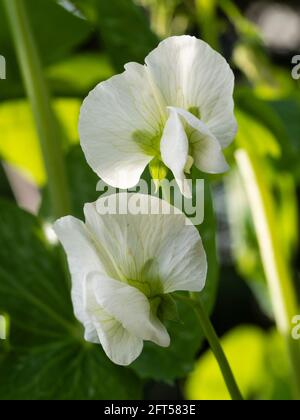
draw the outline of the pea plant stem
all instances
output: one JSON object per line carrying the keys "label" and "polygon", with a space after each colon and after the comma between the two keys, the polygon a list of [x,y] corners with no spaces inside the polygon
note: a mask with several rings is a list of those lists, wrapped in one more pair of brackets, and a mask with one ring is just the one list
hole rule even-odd
{"label": "pea plant stem", "polygon": [[237,401],[243,401],[243,398],[236,381],[231,368],[221,345],[220,341],[214,328],[210,320],[198,294],[194,293],[190,293],[190,298],[180,295],[176,295],[176,298],[190,304],[193,307],[198,319],[201,328],[207,340],[219,366],[221,372],[225,383],[232,400]]}
{"label": "pea plant stem", "polygon": [[276,217],[275,203],[262,170],[263,165],[259,162],[259,158],[246,149],[239,149],[236,153],[236,161],[244,182],[245,188],[250,206],[257,236],[263,265],[268,284],[277,326],[279,331],[286,341],[291,364],[291,375],[293,379],[296,399],[300,399],[300,343],[293,339],[291,332],[292,328],[292,320],[298,312],[298,308],[295,290],[291,276],[290,269],[283,251],[280,239]]}
{"label": "pea plant stem", "polygon": [[[222,373],[226,385],[232,400],[236,400],[239,401],[244,399],[238,387],[231,369],[214,328],[200,299],[199,295],[195,293],[191,293],[189,298],[178,294],[176,294],[176,299],[184,301],[192,306],[196,313],[201,328],[210,346]],[[171,203],[171,197],[170,192],[162,182],[161,186],[163,199]]]}
{"label": "pea plant stem", "polygon": [[58,218],[70,213],[70,202],[68,186],[63,156],[61,137],[61,131],[52,108],[50,96],[43,73],[42,66],[37,47],[31,28],[24,0],[3,0],[10,25],[13,39],[24,83],[31,105],[36,125],[45,167],[48,178],[48,184],[52,207],[52,217]]}

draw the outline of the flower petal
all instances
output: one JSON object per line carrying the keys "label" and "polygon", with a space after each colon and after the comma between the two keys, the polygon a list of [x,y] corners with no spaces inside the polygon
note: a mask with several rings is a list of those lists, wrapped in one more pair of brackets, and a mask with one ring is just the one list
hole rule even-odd
{"label": "flower petal", "polygon": [[174,108],[170,108],[170,116],[165,126],[160,146],[162,159],[164,163],[173,173],[180,190],[187,198],[191,198],[191,192],[185,177],[184,170],[188,161],[189,151],[189,142],[183,125],[179,116]]}
{"label": "flower petal", "polygon": [[157,251],[157,259],[159,266],[160,277],[163,283],[164,293],[166,294],[178,291],[191,291],[198,292],[202,291],[205,285],[207,274],[207,260],[205,251],[201,239],[197,230],[193,225],[188,226],[178,223],[173,225],[173,229]]}
{"label": "flower petal", "polygon": [[170,344],[170,338],[166,329],[156,316],[152,314],[149,302],[145,295],[135,288],[128,285],[102,275],[98,273],[93,273],[88,277],[88,281],[92,282],[93,291],[97,302],[104,311],[122,324],[123,327],[131,334],[143,340],[151,341],[163,347],[168,347]]}
{"label": "flower petal", "polygon": [[108,357],[115,363],[119,365],[126,366],[130,365],[133,361],[137,359],[141,353],[143,348],[143,340],[126,330],[121,323],[116,318],[105,311],[99,304],[96,299],[94,288],[94,280],[90,277],[86,280],[85,301],[85,306],[86,310],[89,315],[94,328],[97,333],[98,339]]}
{"label": "flower petal", "polygon": [[152,78],[168,106],[183,108],[187,110],[197,109],[199,116],[223,147],[229,146],[236,133],[237,126],[234,114],[233,90],[234,86],[234,75],[225,59],[205,42],[190,36],[175,36],[164,40],[145,60]]}
{"label": "flower petal", "polygon": [[[100,198],[96,203],[86,204],[84,210],[86,221],[89,231],[93,232],[94,238],[98,245],[99,253],[110,277],[117,279],[126,283],[130,280],[137,280],[142,281],[141,275],[144,266],[153,256],[161,241],[169,231],[163,227],[168,223],[177,222],[173,218],[169,204],[157,198],[141,194],[134,194],[122,193],[111,197],[118,197],[120,203],[124,203],[130,207],[133,203],[139,207],[143,214],[132,214],[132,208],[126,212],[129,214],[117,214],[117,208],[115,214],[103,214],[102,210],[106,208],[107,201],[107,197]],[[181,218],[186,216],[180,215]]]}
{"label": "flower petal", "polygon": [[107,184],[124,189],[131,188],[137,184],[145,168],[155,155],[155,146],[161,133],[161,109],[152,90],[146,67],[138,64],[133,63],[126,66],[126,70],[123,74],[115,76],[109,80],[98,85],[85,100],[82,106],[79,125],[81,144],[87,160],[91,167]]}
{"label": "flower petal", "polygon": [[[85,209],[87,223],[89,230],[93,230],[95,237],[115,259],[115,263],[122,274],[121,277],[112,277],[122,281],[134,280],[151,282],[151,277],[143,278],[145,268],[154,267],[158,264],[158,276],[153,272],[153,282],[159,277],[162,290],[156,291],[156,284],[152,285],[157,294],[161,292],[168,293],[175,290],[182,290],[199,291],[203,289],[206,277],[207,265],[205,253],[198,230],[194,227],[183,213],[166,202],[155,197],[139,194],[120,193],[119,197],[122,202],[130,202],[131,198],[139,202],[140,208],[145,209],[144,214],[127,214],[103,215],[99,214],[106,200],[105,196],[101,198],[96,203],[87,205]],[[150,264],[156,260],[156,264]]]}
{"label": "flower petal", "polygon": [[55,231],[66,252],[68,258],[68,262],[72,278],[72,299],[76,318],[85,326],[85,335],[87,341],[95,342],[99,342],[94,327],[91,322],[84,309],[83,298],[85,280],[88,274],[95,271],[102,272],[106,272],[100,260],[89,232],[83,222],[73,217],[64,217],[56,222],[54,226]]}
{"label": "flower petal", "polygon": [[123,327],[122,324],[112,317],[104,312],[97,315],[94,320],[94,325],[97,331],[101,345],[109,358],[116,364],[123,366],[128,366],[134,362],[140,355],[143,349],[143,340],[135,336]]}
{"label": "flower petal", "polygon": [[224,157],[222,149],[219,143],[215,137],[204,123],[189,112],[179,108],[173,108],[191,129],[190,142],[190,146],[192,150],[195,166],[203,172],[214,174],[226,172],[229,168],[227,163]]}

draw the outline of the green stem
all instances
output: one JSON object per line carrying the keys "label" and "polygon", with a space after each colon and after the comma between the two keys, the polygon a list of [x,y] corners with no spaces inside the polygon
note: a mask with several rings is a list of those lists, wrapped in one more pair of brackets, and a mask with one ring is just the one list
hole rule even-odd
{"label": "green stem", "polygon": [[204,334],[209,344],[219,366],[224,380],[232,400],[240,401],[244,400],[235,379],[230,366],[227,359],[215,330],[207,314],[199,297],[196,293],[190,293],[191,298],[187,298],[182,296],[176,295],[179,300],[183,300],[192,305],[195,311]]}
{"label": "green stem", "polygon": [[195,307],[197,315],[203,331],[210,345],[212,351],[218,363],[228,390],[233,400],[243,400],[243,398],[237,384],[225,354],[223,350],[218,337],[213,326],[202,305],[201,301],[198,298],[195,302]]}
{"label": "green stem", "polygon": [[252,155],[250,151],[239,149],[236,153],[236,159],[239,169],[244,181],[245,187],[250,205],[254,222],[264,269],[267,279],[277,325],[280,332],[286,341],[291,364],[291,373],[293,377],[295,389],[295,397],[300,400],[300,347],[298,342],[292,338],[292,320],[298,312],[298,307],[292,278],[289,267],[286,261],[284,250],[282,246],[276,218],[276,213],[274,200],[265,179],[262,169],[263,165],[259,161],[258,157]]}
{"label": "green stem", "polygon": [[[224,380],[232,399],[235,400],[243,400],[243,398],[236,383],[235,379],[229,364],[225,355],[222,348],[217,335],[203,306],[197,294],[191,293],[191,298],[188,298],[181,295],[176,295],[176,299],[182,300],[192,305],[196,313],[202,329],[208,341],[218,363],[223,376]],[[170,203],[171,201],[170,193],[162,181],[161,187],[163,199]],[[207,202],[209,210],[211,210],[211,203],[209,199]],[[213,247],[213,251],[215,251],[215,245],[213,242]],[[210,270],[214,270],[216,268],[209,267]],[[207,194],[210,191],[206,191]]]}
{"label": "green stem", "polygon": [[70,203],[61,142],[60,143],[61,136],[60,129],[54,113],[52,109],[50,97],[44,77],[36,43],[31,28],[24,0],[3,0],[6,10],[23,78],[23,79],[32,108],[36,124],[46,171],[48,176],[48,182],[53,210],[53,217],[58,218],[70,213]]}

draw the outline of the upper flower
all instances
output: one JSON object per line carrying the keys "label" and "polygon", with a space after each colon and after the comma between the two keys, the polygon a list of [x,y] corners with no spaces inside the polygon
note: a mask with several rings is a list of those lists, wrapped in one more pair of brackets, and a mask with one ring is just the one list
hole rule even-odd
{"label": "upper flower", "polygon": [[167,166],[172,172],[181,190],[186,196],[191,196],[184,178],[194,164],[201,171],[209,173],[222,173],[228,169],[222,150],[231,143],[236,133],[237,126],[234,114],[233,92],[234,86],[234,75],[225,59],[204,42],[188,35],[165,39],[145,60],[145,65],[134,63],[126,64],[124,73],[98,85],[89,95],[84,102],[81,111],[79,128],[82,148],[91,167],[106,183],[115,187],[125,189],[135,187],[148,163],[155,174],[164,173]]}
{"label": "upper flower", "polygon": [[[135,193],[134,200],[140,200],[143,209],[156,209],[156,214],[128,215],[101,215],[99,209],[104,207],[105,197],[95,203],[85,205],[86,224],[73,217],[61,218],[55,225],[55,230],[67,253],[73,283],[72,298],[76,316],[85,328],[85,340],[95,343],[100,342],[109,358],[117,364],[127,365],[134,361],[141,353],[144,340],[151,341],[166,348],[170,342],[170,337],[162,321],[164,313],[169,311],[172,301],[168,294],[177,291],[201,291],[205,284],[207,269],[206,256],[199,233],[183,214],[158,198]],[[132,196],[124,193],[118,197],[129,198]]]}

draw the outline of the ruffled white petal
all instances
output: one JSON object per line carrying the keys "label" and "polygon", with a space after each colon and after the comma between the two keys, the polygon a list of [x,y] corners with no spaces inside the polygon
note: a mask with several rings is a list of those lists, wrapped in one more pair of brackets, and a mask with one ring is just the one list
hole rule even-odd
{"label": "ruffled white petal", "polygon": [[[141,280],[141,274],[145,263],[151,259],[161,240],[166,234],[162,229],[162,215],[151,215],[150,210],[155,200],[155,206],[159,206],[160,201],[147,195],[122,193],[117,197],[124,202],[128,202],[132,199],[136,202],[140,203],[141,207],[149,206],[149,210],[145,208],[145,214],[136,215],[130,214],[107,214],[103,215],[99,214],[97,210],[102,208],[106,198],[101,198],[94,204],[86,204],[85,211],[86,222],[89,230],[93,231],[98,244],[110,257],[112,262],[111,266],[113,267],[109,273],[111,277],[126,282],[129,280]],[[171,216],[163,216],[167,218]]]}
{"label": "ruffled white petal", "polygon": [[[96,210],[102,208],[106,198],[100,198],[96,204],[90,204],[85,207],[85,212],[88,226],[94,233],[97,240],[114,258],[121,275],[112,277],[125,281],[129,280],[150,281],[148,277],[144,279],[143,274],[150,262],[154,261],[158,262],[158,270],[163,292],[168,293],[177,290],[201,291],[203,287],[206,277],[207,266],[205,254],[199,233],[191,224],[184,214],[166,202],[154,197],[138,194],[121,193],[120,200],[130,202],[131,198],[138,200],[141,208],[145,209],[145,214],[135,215],[100,215]],[[154,209],[158,214],[150,214]],[[153,273],[153,277],[158,277]]]}
{"label": "ruffled white petal", "polygon": [[187,291],[198,292],[202,291],[205,285],[207,274],[207,260],[205,251],[201,239],[197,230],[193,225],[188,226],[184,225],[178,223],[173,225],[173,229],[157,251],[157,260],[159,267],[160,277],[163,283],[164,293],[168,294],[177,291]]}
{"label": "ruffled white petal", "polygon": [[154,255],[160,244],[172,229],[172,224],[177,222],[177,219],[186,220],[185,216],[177,210],[178,216],[173,214],[177,211],[167,203],[155,197],[139,194],[133,194],[121,193],[118,196],[120,202],[128,204],[130,207],[133,202],[142,209],[143,214],[132,214],[133,209],[129,210],[128,214],[102,214],[100,210],[105,207],[107,198],[103,197],[93,204],[87,204],[84,210],[86,219],[86,223],[90,231],[92,231],[99,246],[99,248],[104,249],[111,258],[113,270],[109,271],[110,277],[126,282],[129,280],[142,280],[141,276],[145,264],[152,260]]}
{"label": "ruffled white petal", "polygon": [[170,108],[170,115],[164,129],[160,147],[162,160],[165,164],[173,173],[173,174],[182,194],[191,199],[191,192],[185,177],[184,171],[188,161],[189,145],[188,139],[184,127],[178,114],[174,108]]}
{"label": "ruffled white petal", "polygon": [[103,348],[108,357],[115,363],[119,365],[126,366],[130,365],[133,361],[137,359],[141,353],[143,348],[143,340],[131,333],[113,316],[105,311],[97,302],[94,284],[94,281],[90,276],[86,282],[84,298],[85,307],[86,311],[89,315],[92,325]]}
{"label": "ruffled white petal", "polygon": [[166,329],[156,316],[152,314],[150,304],[145,295],[136,288],[107,277],[97,273],[89,275],[88,281],[92,282],[93,291],[97,302],[104,311],[119,321],[126,330],[131,334],[144,340],[153,342],[163,347],[168,347],[170,343],[170,338]]}
{"label": "ruffled white petal", "polygon": [[173,108],[183,120],[187,124],[190,135],[189,141],[190,145],[191,153],[193,157],[195,166],[203,172],[214,174],[226,172],[229,168],[227,163],[224,157],[222,149],[220,144],[204,123],[192,114],[180,108]]}
{"label": "ruffled white petal", "polygon": [[225,59],[205,42],[190,36],[170,37],[163,41],[145,60],[152,78],[165,101],[168,106],[178,107],[186,110],[197,108],[201,119],[223,147],[228,146],[234,138],[237,128],[234,112],[233,92],[234,86],[234,75]]}
{"label": "ruffled white petal", "polygon": [[84,291],[84,283],[88,274],[96,271],[104,273],[105,271],[100,259],[89,231],[83,223],[74,217],[65,217],[55,222],[54,229],[67,254],[69,267],[72,279],[72,298],[75,315],[80,322],[85,326],[85,336],[88,342],[99,342],[95,329],[84,309],[83,299]]}
{"label": "ruffled white petal", "polygon": [[137,184],[145,168],[153,157],[145,152],[142,137],[149,138],[149,142],[161,132],[161,109],[153,92],[145,66],[134,63],[128,65],[126,70],[123,74],[115,76],[109,80],[98,85],[85,100],[82,106],[79,125],[81,144],[87,160],[91,167],[107,184],[124,189],[131,188]]}
{"label": "ruffled white petal", "polygon": [[143,349],[143,340],[128,332],[122,325],[122,324],[105,312],[99,312],[97,316],[94,317],[94,325],[97,331],[100,342],[107,356],[116,364],[123,366],[128,366],[134,362],[140,355]]}

